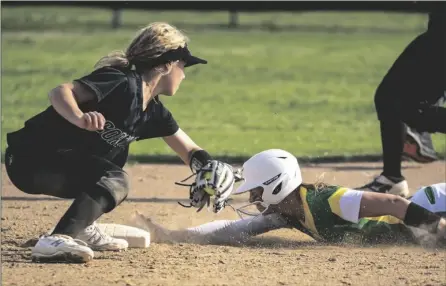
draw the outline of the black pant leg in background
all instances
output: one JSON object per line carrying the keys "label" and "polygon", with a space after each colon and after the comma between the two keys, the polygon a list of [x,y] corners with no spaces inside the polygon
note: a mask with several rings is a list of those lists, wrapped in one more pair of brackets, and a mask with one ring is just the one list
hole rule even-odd
{"label": "black pant leg in background", "polygon": [[[426,108],[430,106],[434,106],[444,94],[446,83],[445,46],[441,44],[441,40],[428,33],[423,33],[414,39],[404,50],[391,67],[378,87],[375,96],[375,107],[380,121],[391,120],[399,120],[404,122],[412,127],[413,124],[419,125],[420,131],[428,131],[423,129],[431,129],[429,130],[442,129],[439,122],[433,122],[429,120],[425,120],[425,116],[419,113],[419,109]],[[428,124],[436,126],[427,126]]]}
{"label": "black pant leg in background", "polygon": [[406,129],[405,123],[419,131],[436,132],[445,132],[446,122],[446,109],[435,105],[444,94],[445,82],[445,73],[444,56],[445,52],[443,43],[437,44],[439,39],[428,33],[424,33],[414,39],[405,49],[397,59],[387,73],[378,87],[375,96],[375,104],[380,124],[384,167],[383,174],[388,177],[401,177],[401,157],[404,145]]}

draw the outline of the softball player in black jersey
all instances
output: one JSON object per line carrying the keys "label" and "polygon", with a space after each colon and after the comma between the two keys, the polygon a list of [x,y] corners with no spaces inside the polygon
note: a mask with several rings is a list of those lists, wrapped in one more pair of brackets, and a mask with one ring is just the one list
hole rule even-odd
{"label": "softball player in black jersey", "polygon": [[409,157],[419,162],[431,162],[438,159],[434,149],[430,133],[446,133],[446,108],[442,107],[446,96],[446,2],[431,2],[432,10],[429,14],[428,27],[426,31],[415,38],[405,49],[393,64],[376,90],[375,99],[375,104],[380,126],[383,156],[383,172],[371,182],[357,189],[396,194],[407,198],[409,191],[407,182],[402,174],[401,169],[402,156]]}
{"label": "softball player in black jersey", "polygon": [[[91,260],[94,256],[93,250],[118,250],[127,248],[127,241],[109,237],[98,229],[95,222],[102,214],[112,211],[127,197],[129,190],[129,178],[123,168],[126,162],[130,143],[135,141],[160,137],[197,173],[203,165],[212,160],[211,156],[201,148],[180,128],[172,115],[159,99],[159,95],[173,96],[184,78],[184,68],[197,64],[207,64],[205,60],[192,56],[187,46],[188,38],[176,28],[166,23],[156,22],[139,31],[125,52],[114,52],[99,60],[93,72],[72,82],[62,84],[49,92],[50,107],[26,121],[23,128],[7,135],[8,146],[5,155],[6,169],[10,179],[17,188],[28,194],[41,194],[74,199],[73,203],[58,223],[50,235],[42,236],[32,250],[32,259],[61,260],[83,262]],[[232,188],[233,180],[226,180],[228,190]],[[221,163],[224,168],[230,169],[229,165]]]}

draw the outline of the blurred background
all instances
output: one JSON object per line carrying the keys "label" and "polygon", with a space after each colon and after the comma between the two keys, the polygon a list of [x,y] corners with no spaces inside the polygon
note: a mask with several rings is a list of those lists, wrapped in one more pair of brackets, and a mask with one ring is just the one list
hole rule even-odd
{"label": "blurred background", "polygon": [[[337,5],[330,3],[289,2],[285,7],[268,8],[265,4],[250,3],[251,8],[239,8],[237,2],[220,2],[228,8],[211,3],[209,7],[186,2],[172,11],[172,3],[166,1],[163,7],[153,2],[105,2],[88,7],[88,1],[71,4],[54,2],[44,5],[15,2],[2,2],[2,154],[6,146],[5,134],[22,127],[25,120],[41,111],[49,105],[48,92],[57,85],[80,77],[92,71],[97,60],[113,50],[124,50],[139,29],[153,21],[166,21],[184,31],[191,38],[190,49],[197,55],[208,60],[209,64],[187,68],[186,78],[177,94],[172,98],[162,97],[181,127],[201,146],[214,155],[232,157],[248,157],[257,152],[271,148],[286,149],[302,159],[349,158],[360,156],[379,159],[381,155],[379,128],[374,106],[375,89],[393,62],[411,40],[427,28],[427,16],[422,5],[415,7],[412,2],[393,3],[382,7],[372,2],[362,3],[359,8],[345,6],[335,10],[327,9],[322,5]],[[134,158],[171,158],[173,153],[160,138],[131,144],[131,153]],[[444,156],[446,145],[444,135],[433,135],[436,151]],[[290,9],[290,3],[300,8]]]}

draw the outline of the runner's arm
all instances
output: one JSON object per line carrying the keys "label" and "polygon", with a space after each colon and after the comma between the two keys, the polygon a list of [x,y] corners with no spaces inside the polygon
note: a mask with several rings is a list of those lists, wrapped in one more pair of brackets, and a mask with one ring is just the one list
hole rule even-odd
{"label": "runner's arm", "polygon": [[194,227],[177,230],[169,230],[160,225],[153,222],[148,218],[138,213],[135,219],[136,226],[140,227],[150,232],[153,242],[187,243],[206,244],[225,244],[229,243],[242,244],[248,241],[251,237],[277,229],[287,227],[287,222],[280,215],[272,214],[265,216],[260,215],[256,217],[251,217],[246,219],[232,220],[219,220],[211,222]]}

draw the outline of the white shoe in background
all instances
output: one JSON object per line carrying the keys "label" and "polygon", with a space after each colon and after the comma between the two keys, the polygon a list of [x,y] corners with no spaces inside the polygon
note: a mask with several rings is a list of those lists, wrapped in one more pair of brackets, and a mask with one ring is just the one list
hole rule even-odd
{"label": "white shoe in background", "polygon": [[101,231],[95,222],[87,227],[79,233],[76,237],[76,239],[79,239],[86,243],[91,249],[99,251],[115,251],[126,250],[128,247],[128,242],[123,239],[114,238],[107,234]]}
{"label": "white shoe in background", "polygon": [[397,195],[406,198],[409,196],[409,190],[407,182],[405,179],[398,179],[400,180],[395,179],[393,180],[383,175],[379,175],[379,176],[375,178],[372,182],[361,187],[355,189],[359,190],[376,192],[381,193],[387,193]]}

